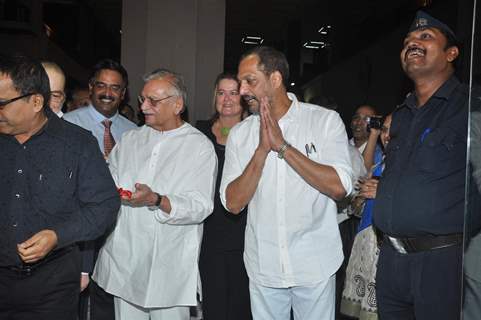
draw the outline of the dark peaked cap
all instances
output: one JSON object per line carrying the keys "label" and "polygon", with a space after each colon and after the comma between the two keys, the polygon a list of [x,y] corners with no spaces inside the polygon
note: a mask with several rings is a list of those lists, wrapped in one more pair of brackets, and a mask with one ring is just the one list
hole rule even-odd
{"label": "dark peaked cap", "polygon": [[440,30],[444,31],[449,34],[457,41],[457,38],[455,34],[449,26],[431,16],[423,11],[417,11],[416,16],[409,29],[409,33],[410,32],[420,29],[431,28],[436,28]]}

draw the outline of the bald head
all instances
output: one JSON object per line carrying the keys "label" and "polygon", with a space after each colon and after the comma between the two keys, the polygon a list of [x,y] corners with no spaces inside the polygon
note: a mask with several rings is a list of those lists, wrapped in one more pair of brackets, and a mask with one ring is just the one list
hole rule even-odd
{"label": "bald head", "polygon": [[43,66],[48,76],[49,80],[50,88],[51,92],[49,105],[53,112],[57,114],[61,112],[62,107],[65,100],[65,81],[66,83],[65,75],[63,71],[56,63],[52,62],[42,62],[42,66]]}

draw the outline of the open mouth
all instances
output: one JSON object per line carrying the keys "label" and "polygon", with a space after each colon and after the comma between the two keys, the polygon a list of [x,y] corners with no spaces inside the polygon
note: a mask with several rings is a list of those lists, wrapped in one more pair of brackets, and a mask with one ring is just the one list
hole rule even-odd
{"label": "open mouth", "polygon": [[110,96],[106,96],[102,95],[103,96],[99,96],[98,100],[104,103],[110,103],[114,101],[115,100],[114,97]]}
{"label": "open mouth", "polygon": [[244,101],[245,101],[250,104],[251,103],[255,102],[254,101],[258,102],[258,100],[255,96],[249,95],[243,95],[242,97]]}
{"label": "open mouth", "polygon": [[405,59],[407,60],[413,58],[424,57],[426,53],[426,50],[418,47],[412,47],[408,49],[405,54]]}

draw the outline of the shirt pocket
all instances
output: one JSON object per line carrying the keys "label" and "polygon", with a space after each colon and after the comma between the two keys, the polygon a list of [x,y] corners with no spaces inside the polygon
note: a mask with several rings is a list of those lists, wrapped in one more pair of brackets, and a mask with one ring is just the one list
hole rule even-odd
{"label": "shirt pocket", "polygon": [[434,173],[440,175],[461,169],[466,166],[466,141],[450,128],[438,128],[429,133],[421,142],[416,156],[414,165],[418,167],[421,172]]}
{"label": "shirt pocket", "polygon": [[31,177],[30,191],[32,200],[41,211],[53,214],[57,212],[65,211],[73,205],[73,198],[75,193],[76,179],[76,175],[75,171],[67,167],[57,168],[54,170],[48,170],[44,172],[38,172]]}

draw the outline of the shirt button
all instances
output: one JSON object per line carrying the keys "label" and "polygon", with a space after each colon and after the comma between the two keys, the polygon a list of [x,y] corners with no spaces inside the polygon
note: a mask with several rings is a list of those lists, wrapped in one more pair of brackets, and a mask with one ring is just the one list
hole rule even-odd
{"label": "shirt button", "polygon": [[17,193],[16,195],[15,193],[16,198],[20,198],[21,196],[21,195]]}
{"label": "shirt button", "polygon": [[21,173],[22,175],[23,171],[22,169],[18,169],[17,171],[20,175]]}
{"label": "shirt button", "polygon": [[17,227],[17,222],[14,222],[12,225],[12,227]]}
{"label": "shirt button", "polygon": [[23,148],[24,149],[26,149],[28,147],[24,145]]}

